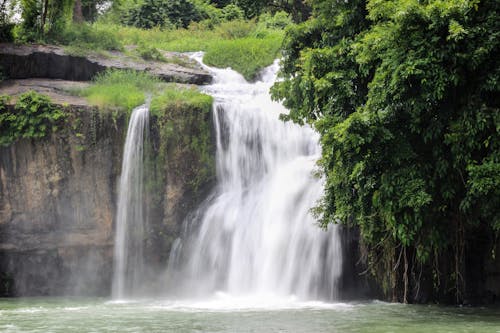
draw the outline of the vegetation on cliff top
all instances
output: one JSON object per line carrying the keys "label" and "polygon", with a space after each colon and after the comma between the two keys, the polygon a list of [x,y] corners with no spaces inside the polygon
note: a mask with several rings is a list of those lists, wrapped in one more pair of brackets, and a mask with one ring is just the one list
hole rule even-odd
{"label": "vegetation on cliff top", "polygon": [[[99,14],[97,10],[102,1],[85,1],[85,8],[93,6],[96,10],[83,16],[81,0],[49,1],[32,0],[19,2],[23,20],[13,28],[9,20],[9,14],[0,16],[0,40],[14,40],[18,42],[30,42],[53,43],[66,46],[69,53],[76,54],[109,51],[124,51],[130,53],[135,53],[133,45],[143,45],[165,51],[205,51],[207,64],[222,67],[231,67],[240,72],[249,80],[254,78],[260,69],[270,64],[278,55],[284,33],[283,28],[291,24],[290,14],[275,9],[292,9],[285,6],[272,6],[265,1],[251,5],[241,1],[219,3],[202,0],[147,0],[143,1],[125,0],[108,2],[111,6]],[[270,9],[274,10],[273,14],[269,14]],[[10,35],[4,38],[2,34]]]}
{"label": "vegetation on cliff top", "polygon": [[[394,300],[407,301],[420,298],[419,292],[425,283],[434,285],[435,299],[462,302],[466,296],[465,275],[474,273],[471,268],[477,261],[480,268],[487,254],[493,255],[500,229],[500,59],[499,2],[494,0],[427,1],[407,0],[359,0],[344,2],[329,0],[314,0],[314,18],[290,30],[285,41],[282,80],[274,86],[274,93],[291,111],[285,118],[301,123],[312,123],[320,133],[323,155],[320,163],[327,181],[324,197],[317,210],[323,224],[339,222],[359,226],[364,244],[368,247],[372,271],[383,280],[387,292]],[[475,244],[490,247],[483,252]]]}
{"label": "vegetation on cliff top", "polygon": [[130,111],[135,107],[144,103],[146,99],[146,94],[155,94],[161,85],[161,81],[147,73],[130,70],[108,70],[97,75],[94,79],[94,84],[83,90],[77,93],[87,98],[90,104],[95,105],[103,109],[113,110]]}
{"label": "vegetation on cliff top", "polygon": [[61,121],[65,118],[65,114],[61,109],[54,105],[48,97],[37,93],[34,90],[20,95],[14,108],[8,107],[7,103],[10,97],[6,96],[0,96],[0,145],[5,146],[9,145],[22,138],[32,138],[37,139],[42,138],[58,129]]}
{"label": "vegetation on cliff top", "polygon": [[162,110],[173,105],[185,104],[197,108],[210,109],[212,102],[212,98],[200,92],[197,88],[185,85],[166,83],[155,77],[147,73],[130,70],[109,70],[99,74],[95,77],[92,85],[82,90],[73,92],[79,95],[86,97],[90,104],[97,106],[101,109],[122,112],[129,112],[134,108],[144,103],[149,99],[152,113],[157,114]]}

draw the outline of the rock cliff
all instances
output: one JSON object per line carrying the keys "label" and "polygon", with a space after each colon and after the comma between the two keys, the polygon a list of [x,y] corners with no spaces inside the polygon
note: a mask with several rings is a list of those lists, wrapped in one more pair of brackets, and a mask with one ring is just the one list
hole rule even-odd
{"label": "rock cliff", "polygon": [[108,69],[126,69],[147,72],[168,82],[195,84],[209,84],[212,78],[209,74],[197,66],[187,67],[176,64],[151,61],[144,61],[140,59],[133,59],[119,52],[115,52],[110,56],[95,54],[85,56],[81,55],[77,56],[66,53],[63,48],[57,46],[39,45],[20,45],[0,43],[0,66],[2,74],[10,79],[45,78],[78,81],[89,81],[98,73]]}
{"label": "rock cliff", "polygon": [[[68,116],[62,129],[42,139],[22,139],[6,147],[0,147],[0,296],[69,295],[109,295],[113,264],[113,234],[116,209],[117,185],[120,173],[123,146],[127,129],[127,114],[112,114],[87,105],[80,99],[72,100],[57,91],[57,86],[72,84],[64,81],[24,80],[8,83],[0,91],[14,95],[27,89],[42,91],[50,95]],[[202,141],[205,146],[202,151],[213,150],[211,135],[211,117],[209,113],[194,109],[181,112],[173,110],[151,118],[150,162],[147,166],[149,174],[147,204],[149,211],[148,254],[153,274],[166,264],[171,243],[178,234],[182,221],[201,199],[213,180],[213,161],[195,150],[187,149],[186,143]],[[168,117],[168,124],[174,124],[177,131],[166,144],[162,130]]]}

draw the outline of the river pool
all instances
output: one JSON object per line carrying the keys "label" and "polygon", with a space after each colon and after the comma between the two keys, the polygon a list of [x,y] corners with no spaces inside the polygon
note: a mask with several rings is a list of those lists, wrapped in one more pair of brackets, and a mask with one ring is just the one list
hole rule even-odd
{"label": "river pool", "polygon": [[116,302],[103,299],[53,298],[0,299],[0,332],[199,332],[306,332],[310,333],[331,332],[448,332],[500,332],[500,308],[488,308],[448,307],[392,304],[383,302],[343,303],[300,302],[292,300],[272,301],[218,297],[212,300],[202,301],[185,301],[149,300]]}

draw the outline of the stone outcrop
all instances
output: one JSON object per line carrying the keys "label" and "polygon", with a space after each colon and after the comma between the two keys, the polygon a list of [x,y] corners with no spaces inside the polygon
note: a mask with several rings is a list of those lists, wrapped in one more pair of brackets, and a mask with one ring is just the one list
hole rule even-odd
{"label": "stone outcrop", "polygon": [[62,131],[40,140],[23,139],[7,147],[0,147],[0,265],[2,273],[2,291],[4,295],[53,295],[77,292],[83,289],[90,294],[99,294],[109,284],[112,267],[112,240],[116,182],[118,175],[125,122],[125,117],[120,117],[116,122],[100,117],[98,111],[89,107],[65,107],[66,112],[71,112],[70,119]]}
{"label": "stone outcrop", "polygon": [[[127,115],[105,112],[90,106],[79,105],[59,105],[69,115],[60,130],[42,139],[22,139],[7,147],[0,147],[0,296],[67,295],[109,295],[112,276],[114,225],[116,210],[117,188],[121,167],[123,146],[127,129]],[[156,267],[165,267],[171,243],[176,238],[185,217],[202,199],[204,190],[210,186],[211,177],[205,177],[195,188],[190,180],[196,177],[197,170],[194,166],[202,164],[202,157],[193,152],[187,156],[185,142],[196,139],[210,123],[210,115],[201,114],[195,117],[185,112],[171,113],[169,121],[184,124],[177,136],[185,139],[161,145],[161,116],[153,117],[151,121],[151,156],[155,156],[153,165],[147,166],[152,175],[147,185],[150,228],[146,241],[153,274]],[[55,94],[53,101],[60,101],[66,98],[64,94],[57,95],[57,84],[48,88]],[[37,86],[31,80],[27,86],[43,90],[43,84]],[[184,178],[177,177],[178,173],[185,174]]]}
{"label": "stone outcrop", "polygon": [[[0,44],[0,71],[10,80],[0,81],[0,95],[10,95],[8,108],[13,109],[19,95],[30,90],[46,95],[68,115],[58,131],[42,139],[21,139],[7,147],[0,146],[0,296],[76,295],[109,295],[113,268],[114,225],[116,211],[117,187],[121,167],[123,146],[127,129],[127,114],[100,110],[88,104],[87,100],[69,92],[85,88],[94,75],[106,69],[129,69],[148,72],[166,81],[185,83],[204,84],[211,81],[211,76],[200,68],[187,68],[172,64],[139,61],[117,53],[109,58],[98,56],[79,57],[66,54],[62,48],[51,46]],[[213,160],[207,159],[206,151],[214,152],[209,111],[184,110],[167,110],[151,119],[149,159],[146,165],[148,173],[146,203],[149,229],[145,241],[151,276],[155,276],[165,267],[171,245],[180,232],[181,225],[187,214],[194,209],[210,187],[213,177]],[[169,126],[175,125],[176,132],[173,137],[165,137],[167,118]],[[203,143],[203,155],[190,148],[190,142]]]}
{"label": "stone outcrop", "polygon": [[107,69],[127,69],[147,72],[167,82],[174,82],[200,85],[210,83],[212,79],[211,75],[199,67],[188,68],[177,64],[133,59],[119,52],[114,52],[108,57],[96,54],[85,56],[76,56],[67,54],[62,47],[42,45],[20,45],[0,43],[0,67],[3,75],[10,79],[45,78],[79,81],[89,81],[97,74]]}
{"label": "stone outcrop", "polygon": [[15,104],[18,96],[29,91],[35,91],[46,96],[50,97],[51,101],[57,104],[65,104],[75,106],[89,106],[89,105],[86,99],[82,97],[73,95],[68,92],[71,90],[84,89],[90,85],[90,83],[78,81],[71,81],[51,79],[21,79],[17,80],[6,80],[0,82],[0,95],[7,95],[11,97],[9,103]]}

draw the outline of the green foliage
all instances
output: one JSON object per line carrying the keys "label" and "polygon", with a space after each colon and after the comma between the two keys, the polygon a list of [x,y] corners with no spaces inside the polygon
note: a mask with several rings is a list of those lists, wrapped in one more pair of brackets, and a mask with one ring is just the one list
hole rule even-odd
{"label": "green foliage", "polygon": [[[241,8],[244,12],[247,18],[253,18],[265,13],[285,12],[293,18],[295,22],[301,22],[306,20],[311,14],[310,0],[282,0],[278,1],[274,0],[233,0],[232,2]],[[333,8],[338,4],[332,4]]]}
{"label": "green foliage", "polygon": [[26,42],[35,41],[39,41],[59,35],[68,25],[71,20],[72,12],[73,0],[21,0],[20,3],[22,10],[22,22],[17,31],[17,38],[22,41]]}
{"label": "green foliage", "polygon": [[108,31],[112,32],[121,45],[145,45],[149,48],[154,48],[161,50],[180,52],[205,51],[205,59],[208,64],[220,67],[230,67],[244,74],[247,79],[253,79],[260,69],[271,64],[278,55],[284,31],[264,28],[251,21],[236,21],[224,22],[211,29],[198,25],[191,25],[189,29],[166,30],[156,29],[143,30],[132,27],[124,27],[107,24],[94,24],[95,29]]}
{"label": "green foliage", "polygon": [[293,22],[289,14],[284,11],[280,11],[272,15],[269,13],[265,13],[259,16],[259,24],[268,29],[284,29],[289,26],[291,26]]}
{"label": "green foliage", "polygon": [[[339,222],[358,225],[374,264],[381,265],[380,253],[396,267],[400,265],[393,248],[415,253],[415,266],[420,263],[436,265],[435,283],[441,289],[454,291],[458,301],[461,297],[466,233],[485,228],[491,233],[499,228],[499,181],[500,145],[499,90],[500,72],[498,55],[500,43],[498,2],[469,0],[453,1],[382,0],[338,2],[330,0],[316,0],[314,4],[315,18],[289,30],[285,40],[282,81],[273,88],[274,98],[282,99],[291,112],[283,118],[313,124],[321,134],[323,153],[321,164],[327,181],[324,198],[316,211],[324,224]],[[455,261],[453,269],[446,269],[443,263],[451,252]],[[451,285],[439,286],[440,273],[444,281],[452,281]],[[408,275],[400,276],[408,282]]]}
{"label": "green foliage", "polygon": [[186,28],[190,22],[200,20],[200,16],[194,4],[188,0],[146,0],[138,6],[131,9],[127,14],[123,21],[125,24],[134,26],[139,28],[150,29],[154,27],[167,27],[172,24],[174,26],[180,28]]}
{"label": "green foliage", "polygon": [[255,24],[252,22],[240,20],[233,20],[235,21],[226,22],[222,23],[214,28],[214,32],[222,39],[226,40],[230,40],[240,38],[244,38],[250,36],[256,28]]}
{"label": "green foliage", "polygon": [[262,13],[266,7],[266,5],[271,1],[265,0],[234,0],[233,3],[239,7],[244,11],[246,17],[249,18],[255,17]]}
{"label": "green foliage", "polygon": [[[174,51],[178,52],[205,51],[208,63],[215,66],[232,68],[243,73],[247,79],[253,79],[259,70],[268,65],[277,57],[283,36],[283,28],[289,24],[290,20],[284,12],[279,12],[274,15],[263,15],[259,22],[242,20],[242,10],[233,3],[217,8],[206,0],[178,0],[174,1],[160,0],[145,1],[125,0],[113,2],[112,8],[99,22],[67,25],[68,16],[61,16],[64,28],[56,33],[41,33],[48,28],[38,29],[44,11],[41,0],[23,0],[24,25],[16,28],[17,42],[33,41],[52,42],[65,46],[66,52],[73,55],[86,55],[94,51],[109,56],[113,55],[104,51],[123,51],[125,46],[136,45],[138,55],[147,60],[170,61],[162,57],[161,51]],[[82,1],[82,6],[93,6],[98,2]],[[123,26],[111,22],[125,21],[132,26]]]}
{"label": "green foliage", "polygon": [[281,37],[280,33],[279,34],[269,35],[264,39],[252,37],[248,37],[240,39],[228,40],[223,40],[208,46],[204,59],[206,64],[217,67],[230,67],[243,75],[248,80],[253,80],[260,69],[271,64],[278,55],[280,47]]}
{"label": "green foliage", "polygon": [[13,110],[6,105],[10,97],[0,95],[0,145],[7,146],[22,138],[42,138],[52,132],[56,131],[60,123],[65,117],[65,113],[60,109],[54,106],[48,97],[37,93],[34,91],[29,91],[19,96],[19,98]]}
{"label": "green foliage", "polygon": [[129,70],[110,70],[100,74],[95,77],[93,85],[85,89],[81,94],[87,98],[91,104],[98,106],[105,109],[129,111],[145,102],[146,94],[152,94],[159,88],[160,80],[146,73]]}
{"label": "green foliage", "polygon": [[242,9],[237,6],[233,4],[229,4],[222,9],[222,16],[224,20],[229,21],[238,20],[242,20],[244,16],[244,13]]}
{"label": "green foliage", "polygon": [[96,51],[99,50],[122,50],[123,46],[118,39],[116,33],[116,27],[97,24],[92,25],[85,23],[81,24],[74,24],[67,27],[64,32],[57,36],[56,41],[63,45],[67,45],[70,46],[73,53],[80,51],[84,53],[90,50]]}
{"label": "green foliage", "polygon": [[136,51],[139,55],[139,56],[145,60],[149,60],[166,62],[167,60],[163,55],[157,48],[143,44],[139,44],[136,50]]}
{"label": "green foliage", "polygon": [[196,109],[203,110],[203,112],[210,112],[213,101],[211,96],[201,93],[194,87],[187,88],[173,84],[169,84],[161,88],[163,89],[151,100],[151,114],[159,116],[166,109],[176,107],[180,105],[187,105]]}

